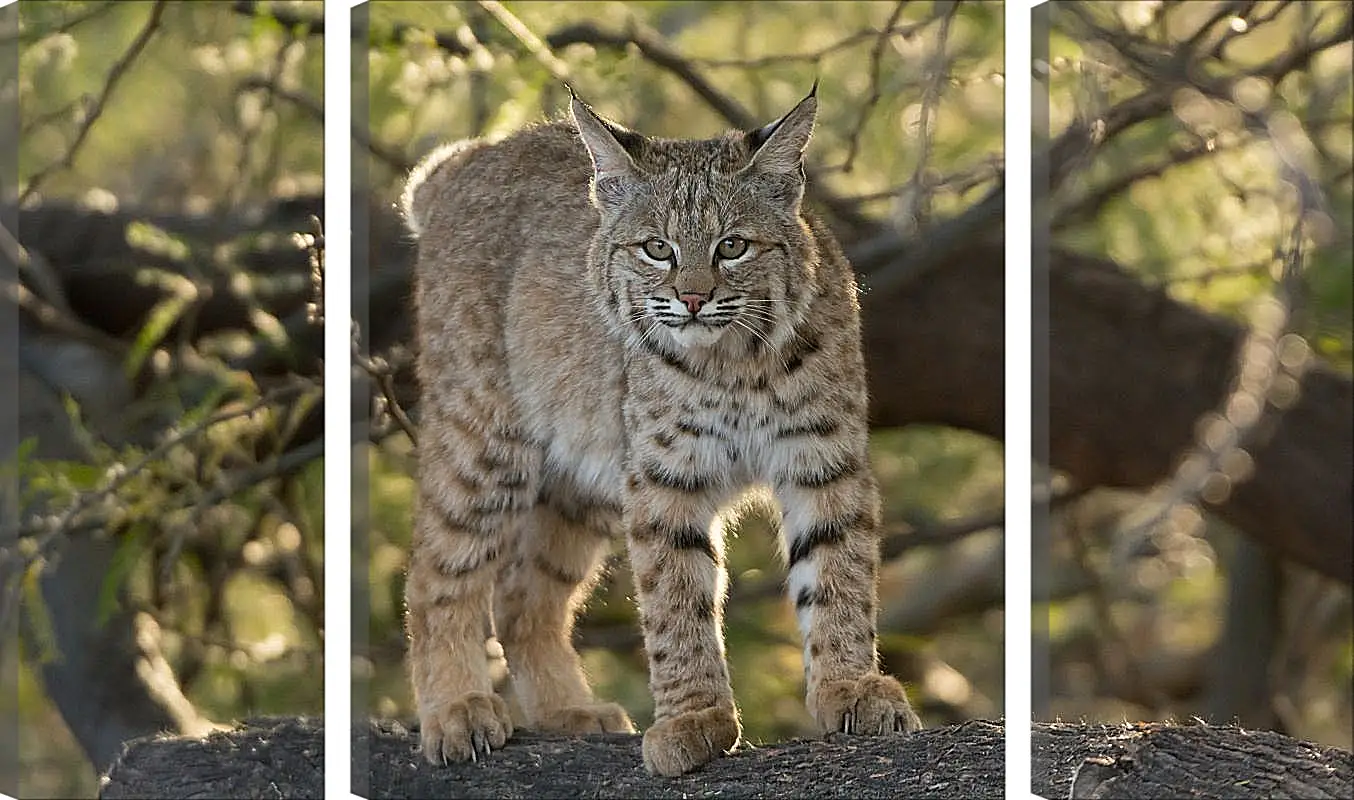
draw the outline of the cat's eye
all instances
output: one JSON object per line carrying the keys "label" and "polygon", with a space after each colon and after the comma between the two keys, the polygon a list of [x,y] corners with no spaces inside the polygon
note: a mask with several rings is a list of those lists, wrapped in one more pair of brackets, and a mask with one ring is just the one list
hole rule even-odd
{"label": "cat's eye", "polygon": [[748,248],[748,243],[745,239],[735,236],[730,236],[725,238],[719,242],[716,249],[716,253],[719,258],[725,260],[731,260],[736,259],[745,254]]}
{"label": "cat's eye", "polygon": [[648,257],[657,261],[667,261],[671,259],[673,255],[673,250],[671,244],[661,239],[655,238],[644,241],[642,247],[644,252]]}

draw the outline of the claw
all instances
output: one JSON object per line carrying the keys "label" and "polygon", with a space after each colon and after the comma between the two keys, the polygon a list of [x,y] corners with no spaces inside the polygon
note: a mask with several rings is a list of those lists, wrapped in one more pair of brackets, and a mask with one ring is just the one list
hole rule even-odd
{"label": "claw", "polygon": [[491,752],[491,748],[488,735],[482,731],[476,730],[471,733],[470,740],[470,744],[471,758],[472,762],[477,762],[482,757],[487,758]]}

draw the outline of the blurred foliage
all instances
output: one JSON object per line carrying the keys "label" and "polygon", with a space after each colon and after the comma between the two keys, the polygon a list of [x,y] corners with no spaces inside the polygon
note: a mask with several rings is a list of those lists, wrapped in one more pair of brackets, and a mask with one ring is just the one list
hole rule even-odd
{"label": "blurred foliage", "polygon": [[[1354,362],[1354,204],[1351,200],[1354,110],[1348,2],[1119,2],[1054,4],[1049,63],[1036,65],[1047,89],[1052,138],[1083,124],[1099,138],[1087,146],[1051,204],[1055,245],[1107,257],[1181,301],[1252,327],[1276,308],[1288,311],[1287,331],[1305,340],[1322,360],[1348,375]],[[1235,709],[1298,736],[1350,749],[1353,718],[1350,689],[1354,674],[1349,591],[1293,567],[1281,568],[1282,598],[1276,649],[1244,665],[1217,662],[1240,541],[1226,525],[1188,505],[1177,508],[1161,528],[1127,542],[1117,522],[1144,502],[1140,494],[1096,491],[1056,515],[1054,549],[1055,602],[1048,608],[1053,665],[1052,715],[1068,719],[1119,720],[1206,716],[1207,694],[1225,669],[1265,673],[1271,697],[1262,706]],[[1284,284],[1283,256],[1301,214],[1307,256],[1293,279]],[[1119,113],[1136,101],[1159,95],[1166,101],[1153,113]]]}
{"label": "blurred foliage", "polygon": [[[734,126],[690,87],[696,74],[762,124],[786,113],[818,79],[819,116],[807,157],[821,184],[871,218],[958,214],[993,188],[1003,161],[1002,7],[999,3],[783,2],[506,3],[507,9],[544,42],[574,40],[553,50],[579,95],[605,115],[645,134],[706,139]],[[475,3],[371,3],[369,94],[372,184],[381,202],[394,202],[409,165],[440,142],[477,136],[500,137],[526,124],[567,114],[567,92],[549,69],[489,13]],[[909,684],[925,722],[939,724],[1003,713],[1000,517],[950,544],[910,548],[887,564],[881,576],[881,648],[888,668]],[[725,617],[732,679],[747,737],[756,743],[806,734],[812,728],[803,704],[802,653],[770,522],[756,514],[739,524],[727,556],[732,591]],[[1003,506],[1001,444],[959,430],[920,428],[877,432],[872,450],[890,530],[925,529],[996,513]],[[370,446],[370,639],[355,668],[368,684],[369,709],[378,715],[414,717],[404,664],[403,573],[409,538],[414,463],[408,438],[398,433]],[[576,638],[597,694],[623,704],[641,727],[653,719],[647,672],[624,552],[614,552],[603,582],[581,615]],[[676,66],[665,70],[638,45],[613,42],[635,30],[652,37],[676,55]],[[974,569],[988,578],[970,583]],[[955,596],[950,605],[928,601]]]}
{"label": "blurred foliage", "polygon": [[[71,169],[53,174],[44,188],[46,195],[83,198],[92,203],[120,202],[148,211],[216,213],[235,205],[259,205],[271,198],[320,191],[324,151],[316,135],[320,121],[304,106],[270,97],[256,82],[267,81],[320,102],[323,83],[323,40],[284,26],[269,15],[240,15],[229,2],[170,2],[158,31],[115,89]],[[58,32],[64,23],[102,7],[100,2],[21,2],[21,114],[20,176],[22,180],[61,160],[116,63],[147,20],[151,2],[119,2],[69,32]],[[287,6],[317,12],[318,3],[283,3]]]}
{"label": "blurred foliage", "polygon": [[[1351,174],[1354,107],[1350,81],[1351,42],[1323,49],[1306,69],[1295,70],[1276,85],[1249,73],[1265,62],[1337,30],[1347,19],[1347,5],[1339,2],[1267,3],[1258,3],[1247,17],[1273,19],[1236,32],[1220,57],[1207,61],[1207,75],[1222,82],[1234,81],[1232,98],[1213,98],[1184,87],[1173,92],[1171,112],[1145,120],[1097,148],[1055,212],[1060,244],[1104,255],[1167,288],[1175,298],[1242,319],[1257,297],[1275,288],[1277,252],[1295,221],[1294,191],[1268,136],[1248,129],[1245,111],[1268,112],[1278,126],[1298,122],[1310,137],[1311,151],[1301,153],[1303,167],[1314,177],[1325,198],[1324,223],[1315,227],[1316,245],[1304,270],[1299,329],[1322,357],[1349,371],[1354,344],[1350,309],[1354,304],[1350,220],[1354,215]],[[1112,42],[1080,42],[1055,23],[1051,42],[1050,133],[1056,137],[1079,114],[1091,118],[1143,90],[1148,83],[1116,57]],[[1082,5],[1088,12],[1119,23],[1168,54],[1224,6],[1219,3],[1126,2]],[[1139,172],[1144,174],[1089,215],[1079,207],[1112,183]]]}
{"label": "blurred foliage", "polygon": [[[303,242],[254,229],[268,209],[292,197],[321,191],[323,40],[267,15],[251,15],[230,2],[22,2],[20,6],[20,194],[26,205],[71,203],[102,212],[129,210],[139,217],[123,233],[134,262],[84,264],[84,268],[126,272],[136,285],[159,287],[165,298],[108,353],[136,393],[131,404],[100,409],[118,395],[114,385],[86,393],[87,406],[68,396],[69,423],[48,430],[23,432],[37,448],[19,459],[31,514],[24,519],[18,551],[32,576],[88,536],[114,535],[118,549],[102,585],[101,618],[121,608],[138,611],[138,635],[150,635],[173,669],[188,699],[208,718],[222,723],[268,713],[316,713],[322,708],[320,671],[323,610],[323,485],[318,443],[298,444],[298,428],[323,400],[318,375],[252,374],[240,365],[256,354],[287,351],[289,330],[263,308],[276,293],[297,292],[297,278],[267,272],[270,255],[282,252],[304,263]],[[36,636],[26,639],[19,677],[21,785],[25,797],[93,796],[98,791],[94,773],[46,695],[36,664],[60,656],[41,635],[42,605],[29,595],[21,611]],[[202,307],[224,284],[250,304],[248,326],[197,334]],[[275,4],[273,8],[317,20],[323,5],[314,1]],[[53,458],[47,435],[74,438],[74,454]],[[49,243],[19,231],[28,250],[40,254]],[[61,234],[79,238],[87,233],[75,227]]]}

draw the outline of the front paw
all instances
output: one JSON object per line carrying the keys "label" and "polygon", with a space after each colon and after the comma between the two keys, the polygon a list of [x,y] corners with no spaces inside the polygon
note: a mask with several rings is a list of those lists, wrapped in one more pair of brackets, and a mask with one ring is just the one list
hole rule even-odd
{"label": "front paw", "polygon": [[470,692],[455,700],[427,710],[420,710],[421,746],[425,758],[434,765],[470,760],[476,761],[494,749],[502,748],[514,731],[506,703],[496,693]]}
{"label": "front paw", "polygon": [[543,714],[535,726],[538,730],[577,734],[612,732],[635,733],[635,727],[623,708],[614,703],[596,703],[584,705],[567,707]]}
{"label": "front paw", "polygon": [[686,712],[658,721],[645,732],[642,747],[644,763],[649,772],[668,777],[674,777],[691,771],[733,748],[740,735],[740,727],[736,712],[730,707],[710,707],[698,711]]}
{"label": "front paw", "polygon": [[904,688],[897,680],[889,676],[875,673],[865,675],[857,679],[823,681],[808,695],[808,710],[824,731],[876,735],[895,733],[910,733],[921,729],[920,720],[908,701]]}

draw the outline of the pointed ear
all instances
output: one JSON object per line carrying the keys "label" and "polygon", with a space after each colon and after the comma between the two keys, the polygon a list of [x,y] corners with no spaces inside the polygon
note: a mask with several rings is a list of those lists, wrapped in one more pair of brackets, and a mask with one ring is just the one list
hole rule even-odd
{"label": "pointed ear", "polygon": [[803,155],[813,131],[817,107],[816,92],[817,84],[816,80],[811,92],[788,113],[778,120],[746,135],[747,143],[754,152],[751,163],[744,169],[772,174],[796,175],[800,172]]}
{"label": "pointed ear", "polygon": [[621,140],[634,138],[636,135],[615,124],[604,120],[574,95],[571,89],[571,115],[593,162],[597,182],[607,178],[633,176],[637,171],[634,163]]}

